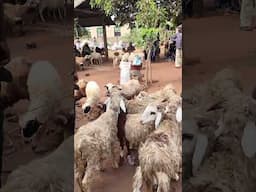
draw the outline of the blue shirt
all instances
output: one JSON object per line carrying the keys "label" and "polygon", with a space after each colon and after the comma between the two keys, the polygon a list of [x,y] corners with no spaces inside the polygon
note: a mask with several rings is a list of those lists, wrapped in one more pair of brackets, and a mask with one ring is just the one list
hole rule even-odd
{"label": "blue shirt", "polygon": [[176,42],[176,48],[178,49],[182,49],[182,33],[178,32],[179,33],[175,33],[177,34],[173,36],[172,39],[172,40]]}

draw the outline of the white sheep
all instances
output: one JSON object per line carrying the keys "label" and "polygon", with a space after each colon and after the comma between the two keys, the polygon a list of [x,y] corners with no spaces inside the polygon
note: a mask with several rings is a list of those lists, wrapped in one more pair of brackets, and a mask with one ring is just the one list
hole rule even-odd
{"label": "white sheep", "polygon": [[83,108],[84,113],[88,113],[90,111],[91,107],[92,107],[99,103],[101,94],[100,90],[101,91],[99,86],[97,82],[93,81],[88,81],[86,85],[85,93],[87,98],[86,97],[86,101],[82,106],[82,110]]}
{"label": "white sheep", "polygon": [[87,81],[83,79],[79,79],[76,83],[75,86],[76,84],[76,89],[74,90],[75,98],[78,100],[82,98],[82,97],[86,97],[86,91]]}
{"label": "white sheep", "polygon": [[[107,103],[107,111],[104,113],[97,119],[79,128],[79,129],[75,135],[75,152],[76,174],[77,180],[79,184],[82,191],[87,192],[91,192],[91,185],[94,179],[95,171],[102,169],[102,162],[104,158],[112,159],[112,166],[117,169],[118,165],[120,150],[120,144],[117,137],[117,125],[118,117],[120,110],[120,106],[123,111],[126,111],[124,102],[121,97],[119,92],[112,92],[110,98]],[[114,152],[119,151],[118,155]]]}
{"label": "white sheep", "polygon": [[72,104],[73,101],[71,93],[70,95],[64,92],[64,88],[62,82],[58,73],[52,64],[47,61],[36,61],[32,66],[29,73],[27,81],[27,85],[29,94],[30,103],[26,113],[22,115],[19,119],[19,125],[22,129],[22,131],[24,138],[30,138],[36,133],[38,129],[40,124],[44,124],[49,118],[60,111],[64,111],[71,114],[73,109]]}
{"label": "white sheep", "polygon": [[172,180],[179,181],[179,176],[181,169],[181,155],[182,151],[181,142],[181,129],[178,128],[177,124],[169,120],[163,120],[158,129],[148,136],[145,142],[141,146],[139,150],[139,161],[140,163],[136,170],[134,177],[133,186],[133,192],[141,192],[143,184],[146,184],[147,190],[153,190],[156,186],[158,192],[169,192],[170,190]]}
{"label": "white sheep", "polygon": [[[201,166],[197,174],[186,182],[186,186],[185,191],[196,191],[200,188],[203,188],[208,191],[214,189],[220,191],[251,191],[254,187],[256,165],[254,157],[256,153],[255,148],[256,127],[255,122],[251,119],[255,118],[255,114],[244,112],[248,109],[246,105],[253,105],[249,99],[245,97],[246,96],[241,94],[229,99],[227,106],[225,108],[224,116],[221,120],[224,127],[217,141],[215,141],[214,145],[219,147],[215,147],[215,151],[207,157]],[[214,167],[214,169],[210,168]]]}
{"label": "white sheep", "polygon": [[141,92],[144,88],[140,83],[138,80],[133,79],[131,80],[130,80],[126,83],[121,85],[120,87],[122,88],[122,95],[127,99],[131,99],[133,98]]}
{"label": "white sheep", "polygon": [[9,175],[6,183],[0,190],[2,192],[16,191],[17,192],[30,192],[28,191],[38,192],[45,191],[43,192],[61,191],[64,189],[68,192],[73,192],[73,172],[74,168],[73,163],[73,156],[74,146],[73,144],[74,140],[72,136],[67,139],[53,152],[45,157],[34,160],[27,164],[19,167],[15,170]]}
{"label": "white sheep", "polygon": [[101,65],[103,62],[102,57],[100,53],[94,51],[94,52],[91,53],[89,58],[92,65],[95,64]]}
{"label": "white sheep", "polygon": [[162,113],[158,111],[157,105],[153,104],[149,104],[143,113],[135,114],[129,114],[127,115],[127,119],[125,125],[125,136],[127,140],[129,143],[128,150],[131,149],[138,149],[139,146],[141,142],[144,142],[148,135],[156,129],[161,121],[162,117]]}
{"label": "white sheep", "polygon": [[144,91],[141,91],[134,99],[127,101],[127,110],[129,114],[142,113],[145,109],[147,105],[153,102],[159,102],[157,103],[164,102],[169,103],[174,106],[176,106],[179,104],[180,100],[180,96],[176,94],[176,93],[172,85],[170,83],[160,90],[153,93],[148,93]]}

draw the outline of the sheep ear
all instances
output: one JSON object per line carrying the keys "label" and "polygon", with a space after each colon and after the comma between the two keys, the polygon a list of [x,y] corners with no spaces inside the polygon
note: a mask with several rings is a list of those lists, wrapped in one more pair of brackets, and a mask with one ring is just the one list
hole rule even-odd
{"label": "sheep ear", "polygon": [[179,124],[182,120],[182,108],[180,107],[179,106],[176,112],[176,119],[178,123],[179,121]]}
{"label": "sheep ear", "polygon": [[157,129],[158,128],[160,123],[162,119],[162,113],[161,112],[157,112],[157,114],[155,122],[155,128]]}
{"label": "sheep ear", "polygon": [[206,153],[207,148],[208,144],[208,139],[206,135],[202,134],[197,134],[196,139],[196,145],[195,147],[193,156],[192,161],[192,172],[194,176],[198,170],[201,164]]}
{"label": "sheep ear", "polygon": [[250,121],[246,124],[244,130],[241,142],[242,148],[245,155],[249,158],[253,157],[255,155],[256,151],[256,127],[254,122]]}
{"label": "sheep ear", "polygon": [[125,103],[123,99],[121,99],[120,102],[120,108],[124,111],[122,112],[126,113],[126,108]]}

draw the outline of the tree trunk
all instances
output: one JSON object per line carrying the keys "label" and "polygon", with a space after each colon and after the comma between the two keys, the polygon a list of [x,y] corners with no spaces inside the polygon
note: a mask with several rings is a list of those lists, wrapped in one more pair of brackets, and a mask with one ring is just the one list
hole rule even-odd
{"label": "tree trunk", "polygon": [[106,59],[108,62],[108,51],[107,40],[106,27],[107,26],[103,25],[103,32],[104,46]]}
{"label": "tree trunk", "polygon": [[146,80],[147,86],[150,81],[150,84],[152,84],[152,76],[151,61],[151,54],[152,46],[150,46],[150,48],[148,52],[147,64],[146,69]]}

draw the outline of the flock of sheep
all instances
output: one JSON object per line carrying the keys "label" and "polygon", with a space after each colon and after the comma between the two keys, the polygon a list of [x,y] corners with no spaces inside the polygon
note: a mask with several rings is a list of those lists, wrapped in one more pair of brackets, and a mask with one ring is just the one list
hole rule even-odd
{"label": "flock of sheep", "polygon": [[[81,109],[85,115],[94,113],[95,108],[100,108],[95,117],[74,131],[74,123],[73,95],[65,93],[60,76],[52,64],[47,61],[39,61],[35,62],[29,61],[24,58],[15,58],[7,66],[13,75],[14,81],[9,84],[4,84],[1,98],[7,101],[6,107],[11,106],[21,99],[29,99],[29,105],[26,113],[18,117],[21,130],[21,135],[25,142],[32,142],[33,149],[42,132],[47,133],[45,139],[51,134],[60,134],[64,136],[63,141],[54,152],[42,158],[34,160],[25,165],[19,167],[10,174],[5,185],[0,191],[5,192],[14,190],[19,192],[32,191],[60,191],[64,188],[68,191],[74,191],[70,176],[75,174],[75,182],[80,186],[82,191],[90,191],[98,171],[104,170],[103,161],[110,160],[114,168],[119,168],[125,159],[132,165],[138,165],[134,177],[133,192],[141,191],[143,183],[150,188],[158,186],[159,191],[169,192],[171,180],[178,180],[181,172],[181,130],[180,119],[176,117],[176,110],[181,107],[181,97],[177,95],[173,87],[169,85],[154,93],[143,92],[143,86],[136,80],[130,80],[127,84],[120,86],[109,83],[105,85],[107,98],[104,103],[100,103],[100,90],[98,84],[93,81],[86,82],[79,80],[76,84],[76,92],[81,92],[81,95],[87,98]],[[47,78],[43,75],[48,73]]]}
{"label": "flock of sheep", "polygon": [[239,78],[237,74],[231,69],[224,69],[216,74],[214,78],[208,82],[197,87],[187,91],[183,96],[183,145],[183,191],[188,192],[200,191],[215,192],[225,192],[254,191],[255,187],[255,171],[256,165],[255,156],[256,150],[255,146],[256,130],[255,122],[256,116],[256,99],[245,93]]}
{"label": "flock of sheep", "polygon": [[[77,85],[77,92],[84,92],[86,96],[86,100],[82,107],[83,112],[93,118],[76,130],[74,138],[75,148],[75,179],[82,192],[88,192],[93,191],[91,186],[95,183],[99,171],[104,170],[104,161],[110,161],[113,168],[117,168],[122,165],[125,160],[132,166],[137,166],[136,172],[134,176],[133,191],[137,192],[141,191],[144,184],[150,189],[157,187],[158,191],[169,192],[172,180],[179,180],[179,176],[181,172],[181,131],[180,118],[176,118],[176,111],[179,111],[177,116],[181,117],[181,111],[176,109],[181,109],[181,98],[170,84],[158,91],[153,93],[148,93],[142,90],[145,88],[140,84],[138,80],[131,80],[122,86],[109,83],[105,85],[107,98],[104,103],[100,103],[100,91],[99,87],[95,81],[90,81],[86,83],[82,80],[78,80]],[[97,106],[101,106],[101,110],[97,110]]]}

